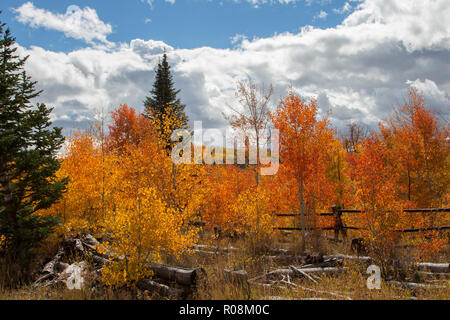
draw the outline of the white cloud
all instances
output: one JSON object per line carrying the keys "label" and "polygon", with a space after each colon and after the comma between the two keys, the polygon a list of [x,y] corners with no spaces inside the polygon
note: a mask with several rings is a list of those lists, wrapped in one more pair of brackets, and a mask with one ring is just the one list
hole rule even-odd
{"label": "white cloud", "polygon": [[226,126],[220,113],[227,110],[227,104],[235,103],[234,92],[237,80],[245,79],[249,76],[260,82],[271,83],[275,86],[274,104],[285,94],[290,84],[303,95],[317,98],[323,108],[333,108],[333,121],[339,128],[352,119],[374,126],[378,120],[386,118],[393,105],[402,104],[410,86],[414,85],[424,92],[431,108],[447,119],[450,115],[448,104],[448,95],[450,91],[450,25],[445,21],[450,14],[450,3],[446,0],[405,0],[398,4],[388,0],[365,0],[337,28],[319,29],[305,26],[298,34],[286,33],[267,38],[250,40],[244,38],[232,49],[217,49],[206,47],[191,49],[175,49],[160,41],[137,39],[109,50],[98,48],[86,48],[67,53],[58,53],[34,47],[28,49],[20,48],[22,54],[31,55],[26,68],[44,91],[39,100],[55,107],[54,115],[57,125],[71,126],[75,121],[84,122],[95,108],[115,107],[124,102],[142,111],[143,101],[152,87],[155,66],[165,49],[173,70],[176,87],[182,90],[180,94],[191,120],[203,120],[205,126],[214,127]]}
{"label": "white cloud", "polygon": [[81,9],[75,5],[69,6],[65,14],[54,13],[44,9],[36,8],[32,2],[27,2],[15,10],[19,22],[29,25],[34,28],[43,27],[49,29],[63,32],[66,36],[84,41],[88,43],[92,44],[98,41],[104,44],[112,44],[107,40],[107,36],[112,33],[112,28],[110,24],[107,24],[100,20],[95,10],[88,7]]}
{"label": "white cloud", "polygon": [[246,36],[242,34],[238,34],[234,35],[234,36],[230,38],[232,44],[237,44],[245,40],[248,40],[247,36]]}
{"label": "white cloud", "polygon": [[[140,0],[141,1],[139,2],[146,3],[151,7],[153,7],[153,2],[156,0]],[[173,4],[177,1],[175,0],[163,0],[166,2]]]}
{"label": "white cloud", "polygon": [[328,13],[322,10],[314,17],[314,19],[312,20],[321,19],[323,20],[327,18],[328,14]]}
{"label": "white cloud", "polygon": [[347,2],[343,5],[344,6],[338,9],[337,8],[333,9],[333,12],[337,14],[344,14],[348,12],[352,9],[352,7],[349,2]]}

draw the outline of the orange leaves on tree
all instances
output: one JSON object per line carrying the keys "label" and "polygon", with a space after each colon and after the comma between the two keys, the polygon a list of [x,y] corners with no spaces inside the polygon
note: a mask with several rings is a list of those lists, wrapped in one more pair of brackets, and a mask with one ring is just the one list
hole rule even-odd
{"label": "orange leaves on tree", "polygon": [[329,161],[328,150],[333,140],[334,132],[327,118],[319,119],[317,102],[315,100],[307,101],[297,96],[291,91],[288,97],[281,100],[279,107],[271,117],[275,127],[280,133],[280,157],[282,164],[280,168],[280,174],[284,175],[287,181],[294,180],[296,185],[292,185],[298,195],[293,197],[298,199],[297,209],[301,215],[301,224],[303,231],[303,238],[305,238],[305,232],[308,216],[312,216],[312,211],[320,206],[320,202],[330,194],[329,183],[326,172]]}
{"label": "orange leaves on tree", "polygon": [[449,192],[450,180],[450,160],[449,128],[439,123],[436,117],[427,107],[424,99],[417,90],[411,89],[408,102],[396,110],[387,123],[382,124],[380,128],[384,138],[390,149],[392,159],[396,166],[395,170],[399,173],[397,182],[399,191],[405,199],[413,201],[417,207],[441,207],[446,205],[445,199]]}

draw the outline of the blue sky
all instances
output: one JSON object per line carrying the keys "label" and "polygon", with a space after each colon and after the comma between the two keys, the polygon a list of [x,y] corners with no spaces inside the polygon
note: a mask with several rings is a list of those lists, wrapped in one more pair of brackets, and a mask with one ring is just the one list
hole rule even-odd
{"label": "blue sky", "polygon": [[[233,46],[231,39],[237,34],[244,35],[250,39],[270,37],[276,33],[290,32],[295,34],[302,26],[309,25],[324,28],[333,27],[340,23],[346,15],[334,12],[333,9],[341,9],[346,1],[341,0],[325,1],[316,0],[311,3],[305,0],[289,3],[281,3],[277,2],[261,4],[256,7],[253,3],[243,0],[236,2],[232,0],[177,0],[174,4],[161,0],[154,0],[151,6],[146,1],[134,0],[122,1],[100,0],[86,0],[82,1],[70,0],[34,0],[34,6],[57,13],[64,14],[70,5],[76,5],[81,8],[88,7],[95,9],[100,19],[112,26],[112,32],[107,38],[113,42],[128,42],[134,38],[160,40],[176,48],[195,48],[205,46],[210,46],[216,48],[228,48]],[[14,31],[19,43],[24,46],[36,45],[54,50],[67,52],[86,45],[82,41],[67,38],[58,31],[42,28],[32,28],[17,21],[17,13],[12,10],[29,1],[2,0],[1,8],[4,12],[2,18]],[[328,16],[319,18],[320,11],[326,12]]]}
{"label": "blue sky", "polygon": [[394,106],[404,103],[410,89],[414,87],[422,92],[431,109],[448,123],[450,116],[450,53],[450,2],[446,0],[238,0],[153,0],[152,5],[146,0],[111,1],[103,0],[37,0],[33,1],[1,0],[0,10],[4,11],[0,20],[6,22],[16,37],[20,54],[30,56],[25,68],[44,92],[38,100],[54,108],[52,115],[55,124],[69,129],[76,125],[86,127],[100,109],[107,113],[125,103],[141,112],[145,98],[151,89],[157,64],[163,53],[167,52],[177,89],[191,121],[203,121],[204,128],[225,128],[227,124],[222,114],[230,111],[229,105],[239,109],[234,93],[238,82],[251,78],[258,84],[273,84],[274,92],[270,107],[274,108],[291,87],[302,97],[317,99],[322,115],[329,114],[331,122],[341,131],[352,121],[374,128],[392,112]]}

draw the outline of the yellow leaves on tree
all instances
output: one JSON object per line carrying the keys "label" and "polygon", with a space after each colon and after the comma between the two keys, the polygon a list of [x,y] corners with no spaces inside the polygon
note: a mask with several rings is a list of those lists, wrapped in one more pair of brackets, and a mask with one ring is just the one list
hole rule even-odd
{"label": "yellow leaves on tree", "polygon": [[69,184],[62,200],[43,213],[48,214],[60,215],[67,230],[77,232],[85,230],[97,231],[97,227],[101,225],[106,204],[110,203],[108,198],[111,194],[112,182],[111,175],[111,171],[114,167],[115,158],[111,155],[106,156],[102,155],[102,149],[92,130],[84,132],[78,132],[66,142],[66,148],[62,157],[62,163],[57,175],[63,177],[69,177]]}
{"label": "yellow leaves on tree", "polygon": [[[114,262],[106,265],[102,272],[104,282],[109,285],[118,286],[128,285],[151,275],[149,264],[155,261],[160,261],[162,252],[176,257],[196,241],[196,233],[193,229],[185,230],[183,215],[178,214],[157,197],[156,192],[151,188],[135,186],[135,194],[124,197],[117,197],[115,208],[107,212],[105,223],[105,229],[111,239],[102,244],[101,250],[110,255]],[[134,188],[132,181],[130,181],[130,189]]]}
{"label": "yellow leaves on tree", "polygon": [[255,188],[248,189],[240,194],[233,208],[232,215],[232,221],[237,222],[237,231],[248,234],[254,240],[259,240],[272,234],[276,225],[276,219],[273,213],[270,199],[271,199],[270,191],[261,184]]}
{"label": "yellow leaves on tree", "polygon": [[[175,142],[171,140],[174,129],[181,127],[173,110],[167,106],[167,113],[148,118],[125,105],[112,113],[112,123],[106,136],[98,126],[89,131],[76,133],[67,143],[58,176],[71,178],[64,198],[42,214],[61,214],[66,229],[75,232],[85,231],[100,232],[110,237],[101,247],[115,258],[104,269],[103,277],[106,283],[117,286],[128,285],[150,274],[148,263],[161,259],[163,253],[176,256],[197,241],[197,231],[192,222],[204,221],[207,228],[220,227],[221,231],[243,233],[252,239],[261,239],[272,234],[277,224],[275,213],[300,213],[303,239],[307,237],[307,230],[325,226],[326,221],[319,218],[317,212],[328,211],[332,205],[361,209],[363,214],[355,217],[351,224],[365,229],[360,234],[370,243],[388,250],[400,236],[395,230],[411,227],[426,228],[431,225],[446,224],[445,217],[406,214],[403,207],[445,206],[449,199],[449,147],[448,132],[425,107],[425,102],[414,89],[410,94],[410,101],[393,116],[387,124],[380,126],[381,132],[362,139],[359,134],[344,142],[337,139],[328,119],[319,115],[317,102],[304,100],[293,93],[282,99],[276,111],[269,115],[275,128],[280,131],[280,168],[276,176],[255,176],[255,167],[237,165],[173,164],[170,152]],[[247,115],[235,116],[231,122],[235,129],[255,131],[257,137],[268,125],[267,110],[269,93],[257,101],[254,86],[247,89],[241,84],[241,96],[249,109]],[[422,253],[436,252],[441,246],[441,238],[430,232],[430,240],[419,243]]]}
{"label": "yellow leaves on tree", "polygon": [[[67,149],[62,157],[62,165],[59,175],[69,177],[70,181],[64,199],[48,210],[47,214],[62,214],[65,229],[76,233],[84,231],[100,233],[107,236],[110,240],[103,243],[101,248],[111,254],[112,262],[103,269],[103,276],[106,283],[119,286],[132,284],[139,279],[148,275],[148,270],[145,266],[152,261],[159,261],[163,252],[168,255],[176,256],[195,243],[198,230],[189,224],[191,217],[195,211],[193,205],[199,202],[194,200],[196,180],[191,177],[196,168],[177,167],[175,172],[170,157],[167,153],[165,142],[160,140],[159,129],[132,109],[123,106],[113,113],[113,122],[108,136],[104,138],[102,129],[95,125],[92,130],[78,133],[68,140]],[[103,145],[103,141],[107,141],[107,148]]]}

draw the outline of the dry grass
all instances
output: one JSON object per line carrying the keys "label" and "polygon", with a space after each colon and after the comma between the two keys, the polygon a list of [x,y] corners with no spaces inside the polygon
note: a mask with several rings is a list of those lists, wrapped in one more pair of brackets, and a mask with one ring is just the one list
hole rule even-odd
{"label": "dry grass", "polygon": [[[227,240],[221,241],[203,241],[203,243],[224,248],[231,246],[243,249],[233,251],[226,255],[211,256],[200,254],[186,256],[179,260],[172,262],[189,267],[199,266],[204,268],[209,277],[204,282],[197,299],[229,300],[254,299],[344,299],[348,297],[354,300],[433,299],[441,299],[446,300],[450,299],[450,292],[449,288],[411,291],[383,281],[380,290],[368,290],[367,285],[366,266],[355,264],[346,264],[346,271],[336,276],[323,276],[315,283],[307,279],[300,279],[292,280],[293,285],[279,284],[287,288],[261,288],[257,286],[244,286],[227,281],[223,273],[223,269],[238,270],[247,270],[250,279],[260,276],[267,272],[287,265],[272,263],[263,252],[249,252],[246,248],[246,240],[240,240],[235,241]],[[348,243],[336,243],[323,240],[319,240],[309,244],[308,251],[313,252],[320,252],[324,254],[333,254],[338,253],[351,254]],[[299,252],[299,245],[300,241],[283,243],[283,239],[277,238],[272,241],[271,247],[288,249]],[[445,250],[432,258],[430,261],[449,261],[449,251]],[[405,281],[412,281],[416,279],[414,271],[408,271],[404,273]],[[395,255],[411,256],[410,250],[403,249]],[[442,283],[448,286],[450,283]]]}
{"label": "dry grass", "polygon": [[[212,240],[210,235],[205,235],[201,241],[202,244],[222,248],[232,247],[236,249],[224,254],[213,255],[198,253],[191,255],[185,255],[177,259],[167,257],[165,261],[169,264],[187,267],[201,267],[206,271],[207,277],[200,282],[195,299],[203,300],[207,299],[219,300],[316,299],[343,299],[347,297],[354,300],[393,300],[416,299],[450,300],[449,282],[441,282],[448,288],[420,290],[411,291],[383,281],[380,290],[369,290],[366,285],[366,266],[355,264],[346,264],[346,271],[335,276],[321,276],[316,283],[306,278],[291,280],[292,284],[280,283],[278,287],[264,288],[253,285],[243,285],[231,282],[225,278],[223,270],[247,270],[250,279],[260,276],[285,265],[275,263],[268,258],[268,253],[263,248],[283,248],[299,252],[299,239],[285,238],[280,236],[258,244],[253,243],[251,250],[247,239],[235,240]],[[0,290],[0,300],[114,300],[147,299],[152,297],[140,295],[134,296],[128,290],[115,291],[108,289],[73,291],[61,288],[34,288],[30,286],[15,290]],[[322,239],[308,244],[308,251],[329,254],[339,253],[350,254],[348,243],[334,243]],[[443,252],[429,259],[431,261],[449,261],[449,248]],[[409,271],[404,274],[404,281],[410,281],[417,280],[417,276],[413,271]],[[410,249],[397,250],[396,255],[404,257],[411,255]]]}

